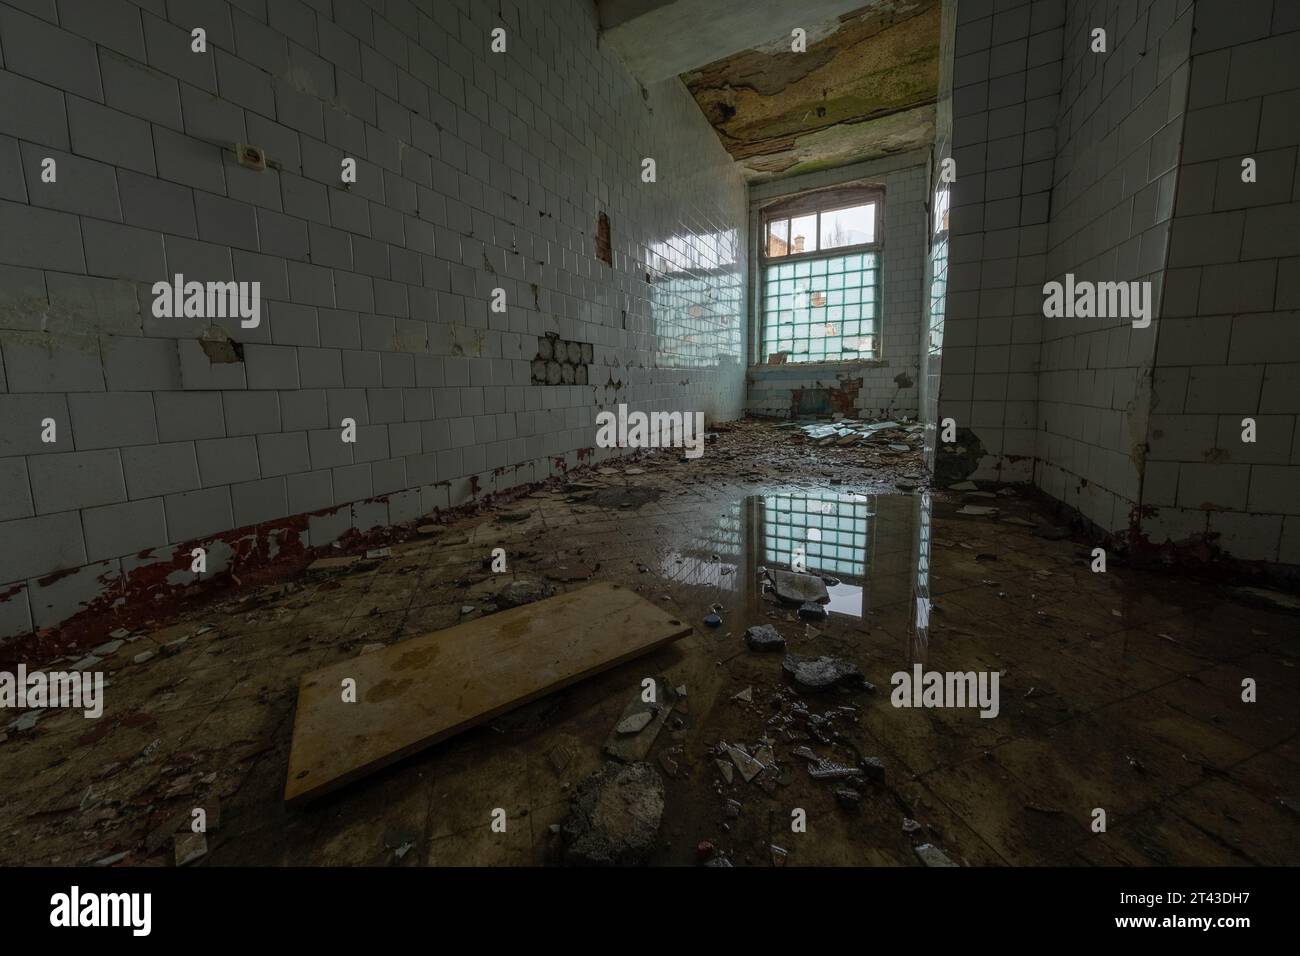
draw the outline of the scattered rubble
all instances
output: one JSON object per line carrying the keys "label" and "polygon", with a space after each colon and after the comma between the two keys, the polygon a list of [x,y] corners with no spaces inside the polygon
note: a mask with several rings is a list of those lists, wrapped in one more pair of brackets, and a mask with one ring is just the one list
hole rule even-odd
{"label": "scattered rubble", "polygon": [[924,424],[891,420],[867,421],[842,417],[838,417],[830,422],[793,423],[795,436],[817,446],[883,446],[894,452],[906,452],[921,448],[924,440]]}

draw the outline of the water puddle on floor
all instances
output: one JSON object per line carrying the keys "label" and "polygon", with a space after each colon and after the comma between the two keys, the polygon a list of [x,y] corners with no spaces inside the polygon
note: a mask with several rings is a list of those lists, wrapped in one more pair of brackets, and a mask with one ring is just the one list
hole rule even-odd
{"label": "water puddle on floor", "polygon": [[907,635],[907,644],[898,651],[910,660],[924,660],[928,640],[930,495],[875,495],[779,488],[769,492],[748,496],[727,506],[715,521],[680,529],[659,552],[653,569],[670,584],[714,593],[712,604],[720,605],[729,623],[739,614],[745,626],[766,621],[776,610],[792,616],[798,606],[779,602],[763,570],[802,570],[823,580],[828,596],[825,621],[809,620],[811,626],[866,633],[876,629],[863,626],[889,622],[891,632]]}

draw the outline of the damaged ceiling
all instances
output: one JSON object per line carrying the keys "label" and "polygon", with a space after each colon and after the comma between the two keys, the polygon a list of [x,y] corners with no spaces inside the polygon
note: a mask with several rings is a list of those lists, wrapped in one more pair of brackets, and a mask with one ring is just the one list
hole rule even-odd
{"label": "damaged ceiling", "polygon": [[940,0],[882,0],[807,28],[807,51],[792,52],[789,34],[765,45],[723,58],[680,75],[727,149],[748,178],[758,180],[828,168],[926,146],[933,142],[938,80]]}

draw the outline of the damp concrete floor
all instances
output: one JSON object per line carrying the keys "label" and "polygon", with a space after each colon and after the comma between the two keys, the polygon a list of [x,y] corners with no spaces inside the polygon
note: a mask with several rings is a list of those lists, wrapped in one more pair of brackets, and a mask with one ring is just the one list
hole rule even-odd
{"label": "damp concrete floor", "polygon": [[[1300,863],[1300,640],[1296,615],[1239,600],[1228,581],[1133,569],[1116,561],[1094,574],[1089,541],[1057,532],[1044,506],[1022,492],[988,497],[927,490],[918,455],[810,445],[787,430],[747,422],[724,431],[697,462],[666,454],[584,468],[519,496],[437,516],[436,531],[397,533],[388,556],[330,576],[295,568],[273,583],[222,592],[136,635],[102,663],[110,679],[102,718],[59,710],[0,740],[0,864],[173,865],[175,833],[186,833],[195,806],[207,811],[206,851],[192,865],[544,865],[564,862],[559,824],[579,783],[603,765],[602,745],[647,676],[685,690],[647,754],[665,781],[665,810],[649,864],[695,865],[707,854],[739,866],[922,865],[916,846],[929,843],[960,865],[1239,865]],[[297,809],[282,803],[298,679],[305,672],[484,613],[503,586],[519,579],[562,591],[605,580],[628,586],[695,626],[691,636],[514,711]],[[1000,713],[983,719],[976,708],[894,708],[890,676],[919,660],[927,670],[999,672]],[[782,675],[782,655],[748,650],[743,634],[758,623],[776,626],[793,653],[854,662],[877,689],[800,693]],[[761,568],[786,568],[800,545],[811,569],[831,579],[829,617],[805,622],[763,587]],[[812,779],[798,748],[844,763],[875,756],[884,775],[860,785],[858,803],[840,803],[841,782]],[[769,749],[773,772],[748,783],[718,766],[721,742]],[[506,548],[509,572],[495,575],[483,563],[494,547]],[[928,627],[917,628],[918,597],[929,600]],[[1243,679],[1255,680],[1257,702],[1242,702]],[[491,828],[495,809],[507,811],[504,834]],[[973,500],[997,514],[960,514]],[[807,818],[803,832],[792,831],[793,810]],[[721,626],[702,623],[716,607]]]}

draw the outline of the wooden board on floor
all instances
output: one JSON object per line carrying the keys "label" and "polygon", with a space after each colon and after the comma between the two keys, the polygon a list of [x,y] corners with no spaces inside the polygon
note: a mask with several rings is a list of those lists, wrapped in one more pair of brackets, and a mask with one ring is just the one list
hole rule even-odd
{"label": "wooden board on floor", "polygon": [[[690,634],[692,627],[623,586],[600,583],[418,637],[310,673],[301,677],[284,799],[291,803],[325,793],[500,714]],[[356,680],[355,704],[343,702],[342,687],[345,678]]]}

